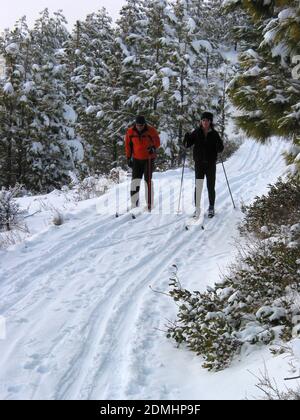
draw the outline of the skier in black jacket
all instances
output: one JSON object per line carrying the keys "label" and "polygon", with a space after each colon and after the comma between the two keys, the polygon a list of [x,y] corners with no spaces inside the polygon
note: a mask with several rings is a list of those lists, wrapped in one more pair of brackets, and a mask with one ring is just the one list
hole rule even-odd
{"label": "skier in black jacket", "polygon": [[202,112],[200,127],[196,128],[192,133],[185,133],[184,142],[185,147],[190,147],[194,144],[193,154],[193,158],[195,162],[195,176],[196,180],[195,185],[195,210],[194,217],[196,218],[200,216],[200,209],[202,189],[203,189],[204,177],[206,176],[209,201],[208,217],[214,217],[215,193],[216,168],[217,154],[223,151],[224,147],[223,142],[218,133],[214,128],[213,123],[213,114],[209,112]]}

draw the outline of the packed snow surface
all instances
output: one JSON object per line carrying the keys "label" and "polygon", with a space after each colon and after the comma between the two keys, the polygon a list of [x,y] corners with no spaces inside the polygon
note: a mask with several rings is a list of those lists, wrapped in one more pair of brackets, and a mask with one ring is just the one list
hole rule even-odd
{"label": "packed snow surface", "polygon": [[[186,169],[184,177],[183,211],[177,214],[181,169],[155,174],[155,209],[152,214],[143,213],[134,220],[127,214],[114,218],[116,196],[121,197],[120,206],[125,208],[128,196],[129,180],[111,189],[101,197],[80,203],[69,210],[64,224],[58,227],[45,222],[41,212],[28,219],[28,225],[36,232],[22,244],[0,251],[0,309],[1,321],[6,327],[5,337],[0,335],[0,399],[239,399],[257,397],[262,394],[255,386],[259,372],[267,368],[271,377],[276,374],[277,386],[283,386],[280,379],[288,376],[288,359],[286,355],[273,357],[266,348],[256,349],[250,346],[228,369],[217,373],[208,372],[201,367],[202,358],[184,348],[178,349],[174,343],[165,337],[166,321],[175,319],[177,308],[173,300],[152,290],[168,292],[169,270],[173,263],[178,266],[178,275],[183,286],[191,290],[203,290],[218,280],[236,254],[234,239],[237,235],[237,224],[241,219],[240,204],[253,202],[254,197],[267,192],[267,186],[284,173],[285,169],[282,153],[286,145],[275,138],[270,144],[262,146],[248,139],[225,165],[237,209],[233,209],[221,163],[217,168],[217,187],[216,216],[213,220],[204,219],[205,230],[197,229],[186,232],[183,224],[193,210],[192,200],[194,171]],[[33,203],[34,197],[25,197],[19,201],[25,207]],[[207,191],[204,187],[202,206],[207,211]],[[52,199],[58,208],[61,204],[53,193]],[[111,206],[111,212],[104,212],[105,205]]]}

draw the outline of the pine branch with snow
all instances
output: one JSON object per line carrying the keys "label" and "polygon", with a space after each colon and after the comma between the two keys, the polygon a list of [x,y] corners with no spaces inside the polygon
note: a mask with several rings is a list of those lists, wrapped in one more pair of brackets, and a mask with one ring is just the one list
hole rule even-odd
{"label": "pine branch with snow", "polygon": [[3,187],[0,191],[0,231],[9,231],[14,228],[19,227],[22,220],[21,211],[19,205],[15,202],[16,197],[20,194],[20,186],[15,186],[17,187],[6,189]]}
{"label": "pine branch with snow", "polygon": [[298,66],[296,66],[300,52],[300,38],[299,21],[300,5],[298,0],[284,2],[238,2],[237,7],[242,11],[247,14],[252,22],[254,36],[251,48],[244,50],[240,56],[240,72],[230,85],[229,93],[234,105],[240,110],[240,114],[236,119],[237,123],[245,132],[261,141],[265,141],[273,135],[281,136],[292,140],[296,152],[290,153],[287,158],[289,165],[294,164],[293,172],[299,172],[299,134],[300,124],[299,101],[300,90]]}
{"label": "pine branch with snow", "polygon": [[[183,288],[176,278],[172,278],[170,294],[179,305],[177,321],[168,325],[168,336],[180,344],[184,343],[193,351],[204,358],[204,367],[215,370],[223,369],[229,365],[233,357],[239,353],[243,346],[269,344],[289,341],[293,337],[299,336],[300,330],[300,296],[299,273],[300,256],[299,194],[295,196],[294,189],[300,190],[296,180],[287,180],[285,184],[280,181],[270,189],[270,194],[261,198],[257,198],[251,206],[247,207],[245,220],[241,230],[248,233],[246,246],[239,246],[240,252],[236,263],[231,266],[228,274],[212,288],[208,288],[206,292],[191,292]],[[286,204],[286,209],[278,204],[286,197],[294,197]]]}

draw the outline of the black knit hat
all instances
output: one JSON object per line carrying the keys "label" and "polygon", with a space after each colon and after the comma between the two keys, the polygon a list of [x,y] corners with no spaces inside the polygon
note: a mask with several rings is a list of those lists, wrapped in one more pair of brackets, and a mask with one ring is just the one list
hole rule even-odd
{"label": "black knit hat", "polygon": [[136,121],[136,124],[142,125],[146,124],[146,120],[144,116],[142,115],[138,115],[136,118],[135,123]]}
{"label": "black knit hat", "polygon": [[213,114],[210,112],[203,112],[201,116],[201,120],[206,119],[211,120],[209,121],[213,122]]}

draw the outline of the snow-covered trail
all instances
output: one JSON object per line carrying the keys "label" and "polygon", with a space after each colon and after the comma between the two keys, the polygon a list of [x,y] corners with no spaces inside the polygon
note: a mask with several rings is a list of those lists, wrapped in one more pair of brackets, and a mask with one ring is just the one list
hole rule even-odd
{"label": "snow-covered trail", "polygon": [[[165,319],[175,318],[176,308],[173,302],[165,296],[153,292],[149,287],[167,292],[168,288],[168,269],[174,263],[178,264],[181,282],[188,288],[202,289],[218,280],[218,271],[228,263],[234,253],[232,237],[241,214],[239,210],[233,210],[222,168],[218,164],[217,185],[217,216],[208,222],[204,231],[197,229],[187,232],[183,228],[186,215],[168,214],[143,214],[133,221],[126,214],[117,219],[110,215],[98,215],[93,205],[60,228],[54,227],[13,250],[1,255],[0,278],[0,314],[7,319],[7,339],[0,341],[0,399],[138,399],[205,398],[210,395],[206,384],[211,382],[211,389],[215,388],[214,376],[200,369],[201,359],[176,349],[160,329],[164,329]],[[285,147],[278,139],[264,147],[251,141],[245,142],[238,151],[225,165],[236,204],[251,202],[255,196],[265,192],[269,183],[274,181],[285,170],[281,154]],[[155,180],[163,191],[169,191],[168,197],[160,197],[163,205],[166,199],[177,210],[181,171],[177,170],[155,175]],[[185,195],[193,197],[193,171],[187,171],[185,178]],[[237,388],[241,398],[254,380],[251,376],[243,389]],[[174,373],[174,368],[183,355],[186,359],[183,366]],[[227,397],[228,390],[222,388],[217,398]],[[189,375],[182,375],[182,369],[188,371],[193,367]],[[112,189],[106,198],[115,194]],[[205,187],[204,196],[205,202],[207,193]]]}

